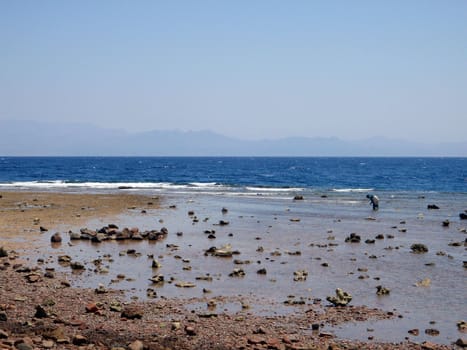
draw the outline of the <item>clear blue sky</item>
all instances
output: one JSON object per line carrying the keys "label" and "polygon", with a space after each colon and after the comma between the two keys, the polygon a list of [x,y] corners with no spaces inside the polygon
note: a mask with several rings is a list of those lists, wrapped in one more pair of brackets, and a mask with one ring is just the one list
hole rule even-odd
{"label": "clear blue sky", "polygon": [[107,0],[92,1],[2,0],[0,7],[0,120],[78,121],[103,126],[138,131],[154,129],[210,130],[229,136],[251,139],[274,138],[289,136],[334,136],[346,139],[358,139],[375,136],[432,142],[447,141],[467,141],[467,0],[308,1],[222,1],[128,1]]}

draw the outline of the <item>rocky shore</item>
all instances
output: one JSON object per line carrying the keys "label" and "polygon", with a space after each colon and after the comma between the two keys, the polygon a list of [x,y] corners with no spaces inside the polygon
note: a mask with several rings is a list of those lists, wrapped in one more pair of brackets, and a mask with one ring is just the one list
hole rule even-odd
{"label": "rocky shore", "polygon": [[[414,343],[407,340],[399,343],[383,343],[373,340],[369,332],[368,342],[339,339],[328,331],[327,327],[350,322],[361,322],[369,320],[396,319],[401,316],[397,312],[349,304],[352,299],[351,294],[339,289],[325,301],[318,298],[288,300],[295,305],[293,313],[262,316],[250,310],[251,296],[213,295],[204,292],[202,297],[181,298],[159,297],[155,291],[145,300],[129,299],[123,291],[100,284],[92,288],[77,288],[75,279],[83,278],[80,274],[60,272],[48,265],[49,256],[32,259],[28,252],[39,248],[44,242],[43,235],[47,232],[51,243],[72,243],[79,240],[89,241],[100,246],[108,241],[141,240],[163,240],[169,235],[183,235],[164,227],[152,230],[133,228],[120,228],[116,225],[110,225],[94,230],[81,227],[94,218],[107,218],[109,223],[117,214],[130,210],[145,215],[148,210],[157,210],[160,204],[157,198],[127,195],[97,195],[5,192],[0,200],[2,250],[0,248],[0,349],[30,350],[35,349],[257,349],[442,349],[461,348],[466,345],[460,338],[456,344],[441,345],[428,341]],[[207,257],[214,259],[230,258],[236,267],[229,278],[242,277],[242,260],[235,259],[236,251],[228,246],[217,246],[204,251]],[[67,261],[61,261],[73,270],[90,269],[69,256]],[[159,267],[157,257],[151,257],[155,285],[160,281]],[[294,276],[294,282],[306,281],[307,271],[297,270]],[[180,288],[191,288],[191,283],[172,280]],[[216,239],[216,231],[204,232],[207,240]],[[228,311],[227,304],[241,305],[238,310]],[[389,295],[389,289],[379,286],[378,293]],[[220,220],[215,226],[229,226],[228,220]],[[101,273],[100,266],[93,261],[96,273]],[[55,234],[47,230],[52,229],[68,233]],[[267,274],[264,268],[257,271],[258,275]],[[204,305],[195,309],[188,307],[193,304]],[[357,239],[355,233],[349,240],[349,244]],[[190,220],[197,221],[193,213],[189,213]],[[423,247],[417,247],[417,252],[423,253]],[[268,307],[272,309],[277,306],[272,302]],[[299,251],[289,253],[299,257]],[[63,255],[55,259],[67,259]],[[127,250],[125,254],[135,254]]]}

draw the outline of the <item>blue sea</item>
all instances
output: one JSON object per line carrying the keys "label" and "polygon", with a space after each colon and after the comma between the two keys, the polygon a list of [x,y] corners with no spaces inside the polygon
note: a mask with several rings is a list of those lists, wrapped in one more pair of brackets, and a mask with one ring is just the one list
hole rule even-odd
{"label": "blue sea", "polygon": [[0,161],[0,187],[16,189],[82,189],[80,190],[130,188],[135,190],[189,191],[247,193],[268,193],[268,190],[280,192],[347,192],[358,191],[467,193],[467,158],[312,158],[290,157],[285,158],[251,157],[78,157],[2,157]]}
{"label": "blue sea", "polygon": [[[42,191],[92,193],[134,193],[155,196],[161,200],[159,208],[136,208],[110,220],[120,227],[136,227],[145,230],[167,227],[170,233],[163,244],[127,243],[103,243],[97,246],[84,241],[51,248],[49,235],[37,233],[44,241],[38,255],[66,254],[91,266],[78,278],[77,286],[95,288],[98,283],[125,291],[128,295],[144,299],[152,271],[147,255],[157,256],[163,266],[158,270],[169,280],[194,282],[196,288],[182,289],[169,282],[157,289],[158,297],[202,298],[204,287],[212,291],[210,297],[229,296],[248,299],[252,312],[269,315],[297,312],[299,307],[283,306],[289,296],[309,302],[315,298],[324,300],[339,287],[353,294],[353,305],[365,305],[393,312],[401,316],[393,320],[350,323],[328,329],[339,337],[365,340],[370,336],[377,340],[399,342],[408,337],[415,342],[429,341],[450,344],[463,335],[457,328],[456,322],[467,318],[466,285],[466,220],[461,220],[458,214],[467,210],[467,158],[364,158],[164,157],[2,157],[0,161],[0,191]],[[230,245],[241,253],[239,259],[252,262],[241,266],[246,274],[242,279],[228,277],[234,266],[232,260],[204,256],[204,250],[212,246]],[[106,274],[95,273],[92,262],[107,256],[114,256]],[[380,209],[374,212],[366,199],[367,192],[380,196]],[[86,224],[88,228],[97,229],[109,223],[109,218],[96,218]],[[413,254],[410,248],[413,243],[424,243],[430,250],[425,254]],[[121,256],[118,252],[131,246],[141,253],[140,257]],[[294,282],[293,277],[296,270],[306,270],[309,274],[305,282]],[[362,242],[357,244],[346,243],[349,233],[361,234]],[[378,296],[375,292],[379,284],[392,290],[389,296]],[[212,282],[199,282],[195,277],[208,274],[214,277]],[[423,331],[429,328],[437,328],[441,334],[434,338]],[[241,304],[229,303],[219,308],[241,310]],[[79,231],[80,227],[50,228],[51,235],[56,230]],[[124,273],[132,279],[116,282],[118,273]],[[429,287],[418,287],[417,283],[425,279],[431,280]],[[186,214],[193,210],[200,219],[196,223]],[[209,240],[204,233],[216,231],[216,240]],[[260,276],[255,272],[261,267],[267,269],[267,276]],[[177,247],[176,254],[184,259],[176,259],[168,247]],[[420,329],[420,336],[406,333],[413,328]],[[56,269],[69,274],[69,270],[50,263]],[[218,226],[219,220],[228,220],[230,225]],[[205,303],[194,303],[193,308],[205,308]],[[437,204],[439,210],[428,210],[429,204]],[[223,207],[228,208],[228,213],[220,212]],[[293,200],[299,194],[304,200]],[[441,225],[449,219],[449,226]]]}

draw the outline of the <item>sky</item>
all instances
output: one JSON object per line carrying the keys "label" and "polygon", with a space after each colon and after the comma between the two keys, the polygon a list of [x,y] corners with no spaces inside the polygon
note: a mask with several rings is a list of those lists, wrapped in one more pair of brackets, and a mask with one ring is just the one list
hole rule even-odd
{"label": "sky", "polygon": [[136,132],[151,130],[209,130],[228,136],[245,139],[272,139],[286,137],[336,137],[346,140],[355,140],[378,136],[430,143],[467,141],[467,0],[367,0],[294,0],[136,1],[102,0],[96,1],[0,0],[0,120],[32,120],[48,122],[80,122]]}

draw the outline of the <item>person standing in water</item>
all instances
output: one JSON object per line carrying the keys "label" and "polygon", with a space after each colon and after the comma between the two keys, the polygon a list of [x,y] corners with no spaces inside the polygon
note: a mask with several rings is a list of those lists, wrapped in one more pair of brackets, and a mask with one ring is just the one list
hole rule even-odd
{"label": "person standing in water", "polygon": [[371,194],[367,194],[367,196],[366,196],[370,201],[373,207],[373,210],[378,210],[379,208],[379,198],[375,195]]}

